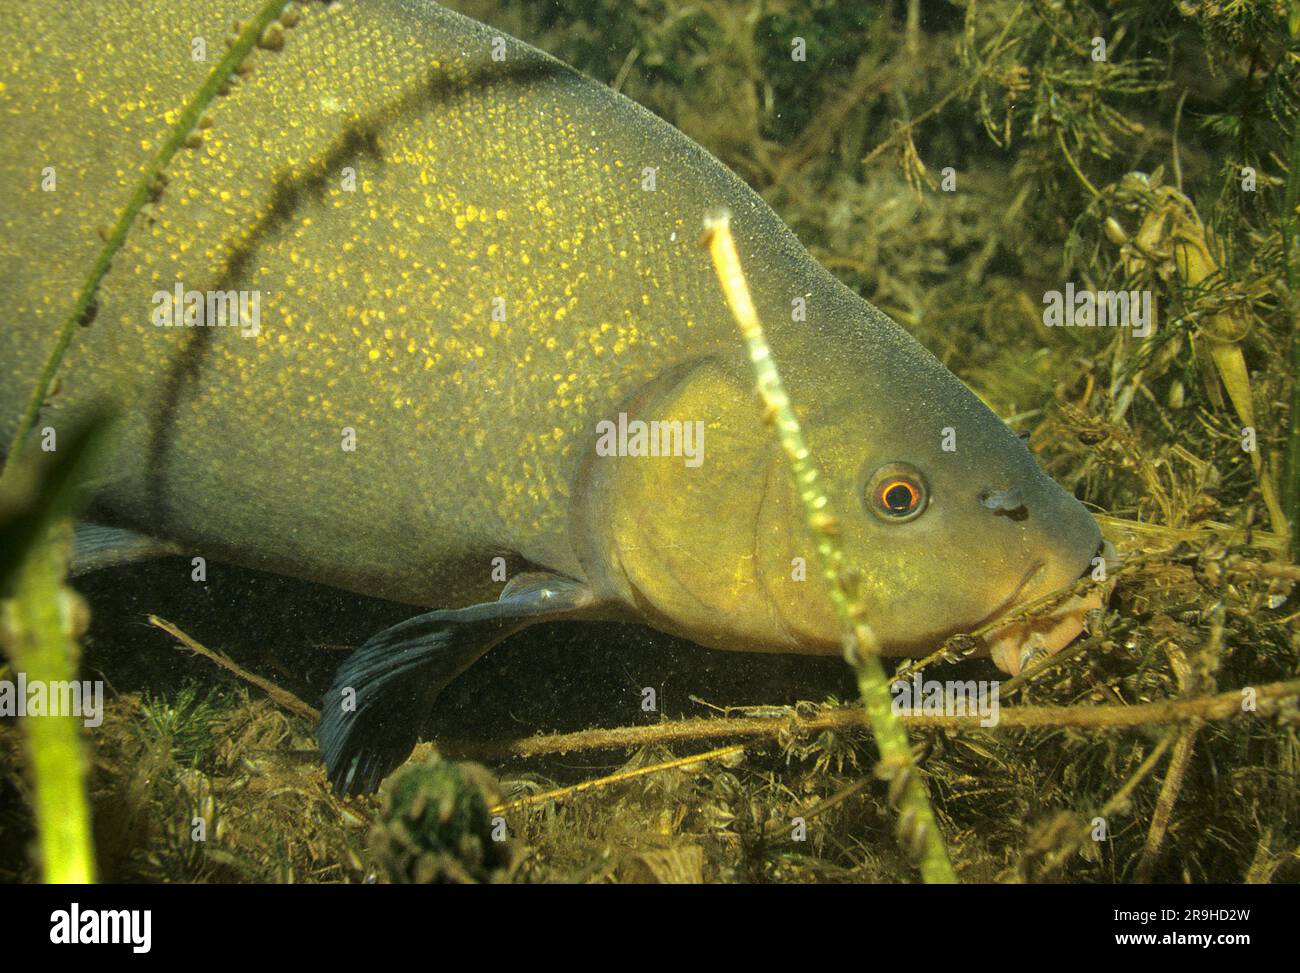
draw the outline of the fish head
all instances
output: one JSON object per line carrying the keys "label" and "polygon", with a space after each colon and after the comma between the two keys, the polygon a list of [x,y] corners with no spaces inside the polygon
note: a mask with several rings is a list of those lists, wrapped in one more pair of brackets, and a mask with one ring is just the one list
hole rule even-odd
{"label": "fish head", "polygon": [[[1103,542],[1098,524],[1083,504],[1045,473],[1023,441],[953,374],[902,333],[848,350],[837,366],[798,376],[791,399],[810,403],[803,421],[810,453],[821,469],[819,486],[836,518],[821,527],[835,535],[868,623],[886,655],[929,655],[953,634],[976,631],[1006,613],[1068,587],[1093,570]],[[759,538],[765,588],[795,643],[811,647],[841,646],[839,618],[828,607],[828,581],[813,578],[815,533],[810,535],[797,487],[768,490],[760,515]],[[1067,599],[1036,621],[990,629],[982,644],[1004,671],[1017,672],[1028,648],[1056,651],[1079,635],[1086,610],[1101,605],[1098,594]],[[801,555],[808,560],[808,581],[790,580],[789,561]]]}
{"label": "fish head", "polygon": [[[920,655],[935,650],[949,635],[971,631],[1013,608],[1075,583],[1092,565],[1101,541],[1098,525],[1083,505],[1042,471],[1023,441],[952,374],[914,343],[863,360],[803,370],[793,354],[790,383],[822,490],[836,519],[832,528],[847,566],[855,570],[867,619],[887,655]],[[699,367],[666,395],[646,396],[629,407],[628,419],[698,422],[704,446],[698,467],[672,456],[592,458],[577,494],[581,500],[576,535],[583,537],[584,565],[597,590],[635,607],[638,618],[706,645],[737,650],[829,654],[842,651],[842,634],[790,462],[755,399],[751,377],[710,366]],[[1017,645],[987,644],[1004,670],[1018,670],[1020,642],[1030,636],[1051,651],[1069,642],[1080,631],[1082,610],[1071,611],[1034,631],[1017,631]]]}

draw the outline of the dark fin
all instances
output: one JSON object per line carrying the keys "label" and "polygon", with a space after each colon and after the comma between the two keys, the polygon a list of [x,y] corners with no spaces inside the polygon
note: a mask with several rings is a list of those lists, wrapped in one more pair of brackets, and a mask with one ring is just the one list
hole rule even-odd
{"label": "dark fin", "polygon": [[129,530],[92,524],[80,523],[75,526],[73,551],[69,574],[74,577],[102,569],[178,553],[179,549],[174,545]]}
{"label": "dark fin", "polygon": [[[324,701],[317,737],[330,781],[338,793],[361,794],[373,792],[383,778],[408,758],[441,690],[498,642],[531,624],[566,617],[593,605],[592,593],[581,583],[554,574],[530,573],[517,576],[508,583],[497,601],[454,610],[438,610],[408,620],[374,635],[341,666]],[[355,711],[345,711],[346,691],[351,690]]]}

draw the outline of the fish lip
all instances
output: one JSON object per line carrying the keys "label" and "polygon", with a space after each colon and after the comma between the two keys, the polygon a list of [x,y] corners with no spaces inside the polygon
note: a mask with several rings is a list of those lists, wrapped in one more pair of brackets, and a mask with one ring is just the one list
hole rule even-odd
{"label": "fish lip", "polygon": [[[1042,560],[1037,560],[1030,565],[1014,589],[980,622],[974,627],[979,628],[994,621],[1011,610],[1020,603],[1020,596],[1047,568],[1046,562]],[[986,634],[993,634],[996,630]]]}
{"label": "fish lip", "polygon": [[[1048,569],[1045,560],[1032,565],[1010,596],[986,620],[981,627],[992,626],[979,637],[991,655],[1001,639],[1018,625],[1026,624],[1031,626],[1035,623],[1024,619],[1008,620],[998,625],[998,619],[1005,615],[1010,615],[1020,606],[1034,599],[1022,599],[1022,595]],[[1073,581],[1040,594],[1045,597],[1061,594],[1074,587],[1078,581],[1088,576],[1093,566],[1094,557],[1100,556],[1108,558],[1114,554],[1114,548],[1102,537],[1095,550],[1084,557],[1082,568]],[[1074,604],[1081,596],[1076,594],[1071,601],[1064,601],[1045,617],[1053,620],[1058,619],[1063,608]],[[1015,674],[1018,670],[1013,668],[1005,671]]]}
{"label": "fish lip", "polygon": [[[1031,564],[1019,583],[1009,596],[993,611],[985,619],[981,624],[986,624],[1016,607],[1020,595],[1036,581],[1047,569],[1047,562],[1040,559]],[[1072,581],[1049,592],[1042,592],[1044,596],[1062,591],[1086,576],[1092,571],[1094,558],[1098,556],[1110,558],[1115,556],[1113,547],[1104,537],[1099,540],[1097,548],[1082,559],[1082,567]]]}
{"label": "fish lip", "polygon": [[[1020,595],[1036,581],[1040,575],[1047,571],[1047,561],[1039,559],[1031,565],[1016,587],[979,625],[985,625],[995,620],[1001,615],[1009,612],[1019,604]],[[1097,548],[1082,559],[1082,567],[1072,581],[1049,592],[1042,592],[1043,596],[1057,593],[1064,590],[1090,573],[1093,567],[1093,561],[1096,556],[1114,557],[1114,548],[1104,537],[1099,540]],[[996,628],[985,635],[996,634]]]}

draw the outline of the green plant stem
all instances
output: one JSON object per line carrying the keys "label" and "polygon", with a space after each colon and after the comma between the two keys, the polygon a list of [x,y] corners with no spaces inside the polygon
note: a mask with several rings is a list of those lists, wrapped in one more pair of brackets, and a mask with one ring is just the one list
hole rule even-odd
{"label": "green plant stem", "polygon": [[870,627],[858,593],[859,575],[845,568],[843,553],[837,538],[838,526],[829,498],[819,486],[820,477],[767,344],[739,260],[729,226],[729,217],[724,214],[707,221],[707,237],[714,265],[725,296],[745,340],[764,407],[764,419],[775,427],[776,435],[787,457],[832,601],[844,631],[847,660],[856,667],[859,687],[881,757],[881,771],[891,783],[890,792],[900,811],[899,832],[904,845],[917,856],[923,880],[928,883],[955,883],[956,878],[921,775],[915,764],[905,728],[894,712],[877,640]]}
{"label": "green plant stem", "polygon": [[[84,784],[85,757],[75,714],[29,716],[23,720],[33,787],[33,800],[44,881],[52,883],[90,883],[94,878],[89,809]],[[70,632],[68,598],[62,584],[65,569],[58,530],[47,530],[43,541],[30,552],[16,576],[13,599],[6,608],[6,621],[14,670],[25,674],[28,682],[53,687],[76,679],[78,648]]]}
{"label": "green plant stem", "polygon": [[35,423],[79,323],[87,318],[95,300],[100,285],[140,211],[153,195],[158,181],[168,165],[221,89],[257,43],[270,23],[278,17],[291,0],[268,0],[242,31],[183,109],[178,120],[157,153],[144,169],[127,204],[112,229],[89,274],[46,362],[12,436],[5,462],[4,475],[12,468],[13,462]]}

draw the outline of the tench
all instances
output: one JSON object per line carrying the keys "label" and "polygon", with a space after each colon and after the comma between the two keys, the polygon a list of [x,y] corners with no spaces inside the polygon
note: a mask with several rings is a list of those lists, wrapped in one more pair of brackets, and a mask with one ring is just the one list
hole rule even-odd
{"label": "tench", "polygon": [[[1100,550],[1100,529],[1082,504],[1044,474],[1020,438],[914,339],[821,268],[758,195],[701,147],[638,105],[522,42],[424,0],[350,0],[294,6],[269,32],[177,156],[104,280],[93,318],[77,331],[36,431],[65,429],[107,401],[122,415],[110,465],[98,486],[94,523],[155,538],[165,548],[436,609],[377,635],[343,665],[326,699],[318,735],[331,780],[341,791],[367,791],[409,754],[440,690],[493,645],[526,626],[559,618],[631,620],[721,649],[818,654],[841,652],[841,639],[783,456],[761,418],[746,352],[699,239],[705,214],[726,207],[768,337],[836,509],[846,558],[861,570],[870,623],[888,653],[912,656],[1079,578]],[[7,442],[81,284],[143,169],[221,54],[250,1],[8,0],[0,22],[0,432]],[[1001,667],[1014,672],[1026,646],[1057,648],[1079,633],[1078,610],[992,644]]]}

